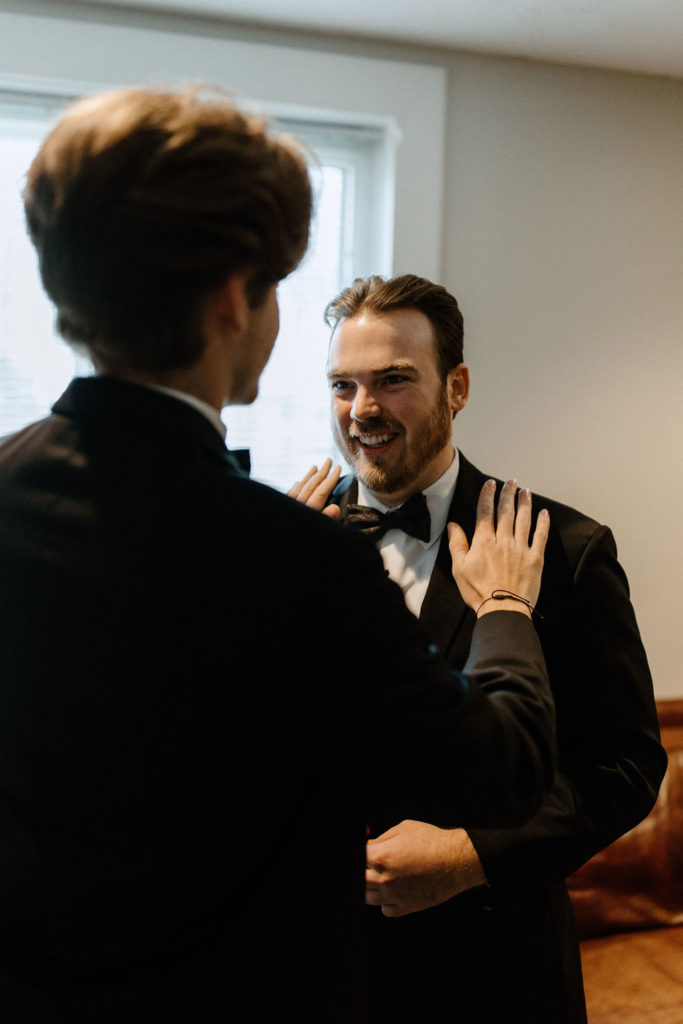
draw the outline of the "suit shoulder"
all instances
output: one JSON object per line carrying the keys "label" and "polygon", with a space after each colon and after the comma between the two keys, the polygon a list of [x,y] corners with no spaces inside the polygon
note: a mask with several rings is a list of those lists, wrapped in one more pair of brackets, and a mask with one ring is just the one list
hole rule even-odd
{"label": "suit shoulder", "polygon": [[[536,492],[532,489],[533,518],[544,508],[550,513],[551,531],[562,538],[563,543],[573,548],[582,548],[588,545],[592,539],[610,533],[609,529],[595,519],[567,504]],[[478,496],[480,488],[487,479],[496,479],[498,485],[502,487],[503,481],[490,475],[485,475],[471,463],[460,453],[461,463],[461,472],[469,492]]]}
{"label": "suit shoulder", "polygon": [[[616,545],[610,528],[594,518],[567,504],[532,490],[533,520],[542,508],[547,509],[550,515],[550,532],[546,553],[546,562],[559,571],[562,567],[572,575],[576,572],[583,560],[597,550],[616,558]],[[489,478],[465,459],[461,454],[461,471],[469,493],[477,495],[484,481]],[[502,480],[496,480],[501,487]]]}
{"label": "suit shoulder", "polygon": [[571,532],[585,536],[587,540],[598,531],[607,528],[594,518],[564,503],[546,496],[533,494],[533,503],[534,509],[547,509],[551,517],[551,521],[556,529],[564,533]]}
{"label": "suit shoulder", "polygon": [[311,560],[314,551],[327,558],[332,552],[337,557],[359,558],[363,561],[380,561],[376,549],[363,538],[342,526],[338,522],[265,484],[243,477],[232,476],[225,496],[230,504],[232,521],[236,518],[242,520],[249,533],[260,535],[264,544],[273,543],[285,547],[289,557],[298,558],[305,552],[307,562]]}
{"label": "suit shoulder", "polygon": [[604,558],[616,564],[617,560],[617,552],[616,543],[610,527],[568,505],[541,495],[534,495],[533,504],[533,517],[543,508],[547,509],[550,515],[550,533],[546,553],[546,563],[556,563],[561,558],[573,575],[582,571],[582,567]]}

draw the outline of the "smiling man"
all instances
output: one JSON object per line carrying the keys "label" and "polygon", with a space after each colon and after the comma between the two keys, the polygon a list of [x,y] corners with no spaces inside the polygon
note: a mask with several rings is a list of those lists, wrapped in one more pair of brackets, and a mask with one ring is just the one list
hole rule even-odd
{"label": "smiling man", "polygon": [[[583,862],[645,816],[654,802],[664,770],[649,669],[610,530],[560,503],[537,498],[550,512],[551,526],[536,620],[556,701],[561,773],[538,813],[519,829],[462,829],[456,812],[450,819],[430,819],[418,799],[386,799],[373,779],[367,785],[373,808],[366,877],[371,947],[372,1021],[376,1024],[422,1021],[432,1024],[579,1024],[586,1021],[579,953],[564,879]],[[486,478],[453,446],[453,417],[466,406],[470,378],[463,360],[463,320],[455,298],[442,287],[410,274],[386,281],[378,277],[358,280],[327,306],[326,320],[333,329],[328,364],[334,437],[353,470],[329,495],[336,478],[324,470],[307,478],[298,496],[318,506],[329,496],[328,512],[340,506],[342,521],[375,541],[389,575],[401,586],[407,604],[454,668],[464,663],[474,622],[451,573],[445,525],[452,519],[471,536],[478,493]]]}

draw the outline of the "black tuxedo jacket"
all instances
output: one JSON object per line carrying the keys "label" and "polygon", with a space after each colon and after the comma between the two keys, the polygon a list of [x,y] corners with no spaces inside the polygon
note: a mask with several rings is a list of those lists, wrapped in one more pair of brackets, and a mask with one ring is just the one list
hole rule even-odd
{"label": "black tuxedo jacket", "polygon": [[[560,772],[540,808],[523,826],[502,830],[468,829],[491,884],[421,913],[389,920],[373,909],[369,913],[374,1021],[407,1021],[418,1017],[431,1023],[577,1024],[585,1019],[579,952],[564,879],[586,860],[642,819],[653,805],[667,762],[659,737],[651,677],[611,531],[576,511],[544,497],[533,497],[534,519],[541,507],[549,508],[551,524],[535,624],[543,647],[556,706]],[[447,537],[444,533],[419,620],[454,669],[464,665],[475,620],[453,581]],[[487,478],[462,456],[449,518],[473,536],[478,495]],[[374,809],[373,836],[409,817],[457,827],[461,821],[424,815],[427,808],[410,793],[405,799],[381,801]],[[330,499],[344,505],[357,500],[357,483],[347,476]]]}
{"label": "black tuxedo jacket", "polygon": [[[6,1024],[173,1022],[355,1022],[364,1019],[364,850],[368,788],[429,791],[437,813],[480,824],[520,820],[534,809],[553,771],[552,709],[540,647],[529,620],[511,613],[490,614],[476,627],[467,678],[448,670],[404,607],[400,591],[386,579],[377,552],[328,519],[246,477],[203,415],[176,398],[113,379],[75,380],[48,416],[0,445],[0,1018]],[[505,653],[523,650],[521,668]],[[484,686],[499,691],[495,704],[484,695]]]}

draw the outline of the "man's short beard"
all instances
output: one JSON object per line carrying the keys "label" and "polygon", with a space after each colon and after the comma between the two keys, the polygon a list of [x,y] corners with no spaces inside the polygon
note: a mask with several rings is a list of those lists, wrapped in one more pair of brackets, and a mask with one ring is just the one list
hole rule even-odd
{"label": "man's short beard", "polygon": [[[335,418],[332,422],[333,434],[338,447],[360,481],[373,493],[389,495],[404,490],[419,477],[426,465],[451,442],[452,422],[452,413],[447,396],[447,390],[444,385],[432,410],[413,431],[414,435],[411,446],[401,464],[384,467],[381,455],[374,460],[354,447],[347,435],[343,434]],[[378,418],[362,422],[365,430],[387,428],[387,432],[394,432],[396,428],[392,421]]]}

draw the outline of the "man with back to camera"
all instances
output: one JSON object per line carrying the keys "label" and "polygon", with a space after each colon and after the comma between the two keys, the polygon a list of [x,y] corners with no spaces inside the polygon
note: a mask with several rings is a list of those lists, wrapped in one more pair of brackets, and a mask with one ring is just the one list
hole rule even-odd
{"label": "man with back to camera", "polygon": [[[492,486],[482,489],[479,533],[470,546],[457,527],[452,531],[454,570],[479,614],[466,676],[449,670],[419,629],[370,546],[283,495],[250,481],[225,446],[220,410],[227,403],[252,403],[278,330],[277,282],[295,268],[307,246],[311,188],[304,159],[294,140],[272,135],[262,119],[241,113],[221,96],[133,88],[86,99],[69,109],[43,144],[28,173],[24,204],[45,290],[56,305],[60,332],[91,355],[97,374],[73,381],[46,419],[21,431],[0,445],[0,1014],[3,1024],[226,1021],[346,1024],[364,1019],[364,860],[367,780],[387,772],[407,792],[430,791],[436,813],[453,813],[473,824],[520,821],[534,809],[554,767],[553,715],[543,660],[528,608],[537,594],[548,515],[541,515],[530,546],[530,495],[503,494],[494,528]],[[330,628],[345,639],[342,653],[329,656]],[[313,866],[336,884],[321,892],[313,877]],[[501,585],[524,599],[488,600]]]}
{"label": "man with back to camera", "polygon": [[[564,879],[581,864],[644,817],[654,803],[667,760],[661,747],[649,671],[611,531],[572,509],[541,497],[537,500],[550,510],[550,528],[536,621],[556,703],[560,772],[536,815],[514,830],[465,829],[457,818],[431,818],[411,795],[404,801],[377,792],[367,852],[367,901],[369,905],[371,1016],[373,1024],[412,1022],[475,1024],[579,1024],[586,1020],[578,945]],[[407,605],[453,667],[463,666],[474,620],[449,570],[446,522],[455,521],[470,535],[483,476],[452,444],[452,419],[467,403],[470,376],[463,362],[463,321],[455,298],[443,288],[412,274],[390,279],[358,279],[327,306],[326,319],[332,330],[328,366],[334,438],[354,473],[338,484],[339,467],[314,469],[289,493],[319,509],[329,499],[328,510],[376,541],[389,575],[402,587]],[[408,499],[426,523],[419,537],[386,526],[375,513],[407,507]]]}

